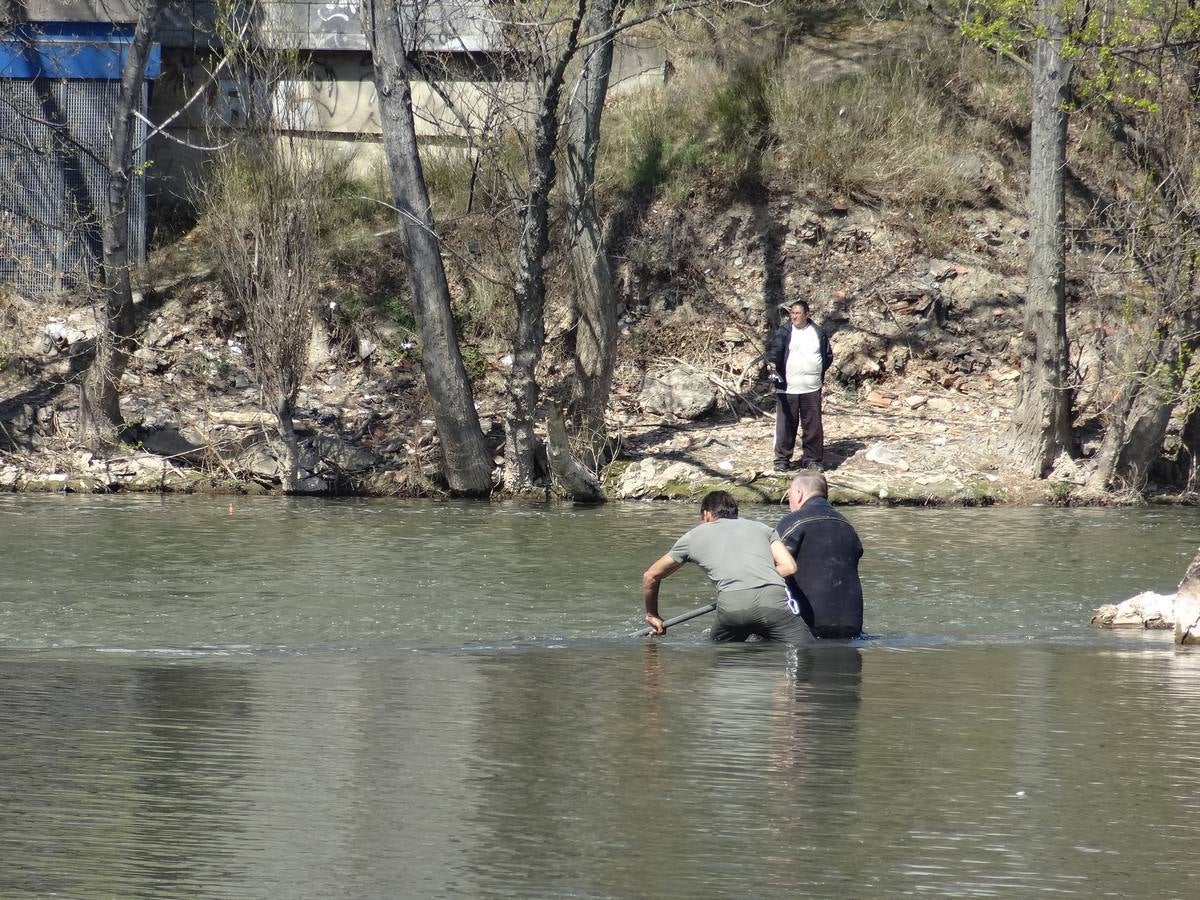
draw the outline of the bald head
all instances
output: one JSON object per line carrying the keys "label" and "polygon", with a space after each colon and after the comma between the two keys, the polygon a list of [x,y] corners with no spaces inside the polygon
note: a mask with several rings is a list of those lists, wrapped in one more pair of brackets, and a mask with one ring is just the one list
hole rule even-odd
{"label": "bald head", "polygon": [[828,498],[828,484],[824,474],[816,470],[804,470],[794,477],[789,485],[788,494],[789,508],[793,511],[799,508],[804,502],[814,497]]}

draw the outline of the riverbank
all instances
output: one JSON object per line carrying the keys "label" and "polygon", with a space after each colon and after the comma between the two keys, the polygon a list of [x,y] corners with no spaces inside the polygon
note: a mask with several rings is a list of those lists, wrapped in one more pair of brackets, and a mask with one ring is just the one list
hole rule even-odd
{"label": "riverbank", "polygon": [[[827,231],[834,246],[823,257],[824,280],[805,288],[817,317],[831,332],[836,359],[825,385],[826,469],[835,503],[954,506],[1149,502],[1194,503],[1197,496],[1152,487],[1142,495],[1082,495],[1088,461],[1063,459],[1047,479],[1032,479],[1016,468],[1002,447],[1016,392],[1014,278],[990,272],[982,250],[946,262],[908,253],[886,282],[891,293],[916,299],[891,303],[875,292],[834,290],[848,280],[850,267],[896,267],[896,258],[877,259],[869,248],[891,237],[883,217],[806,212],[789,220]],[[77,444],[77,373],[87,360],[97,327],[93,309],[76,297],[46,302],[6,299],[8,355],[0,383],[0,491],[273,493],[280,490],[274,420],[264,410],[240,331],[230,324],[217,280],[177,246],[160,255],[139,297],[140,339],[121,384],[130,444],[105,456]],[[716,487],[730,489],[745,502],[775,502],[783,495],[788,477],[771,471],[775,397],[761,373],[763,339],[774,308],[738,299],[762,290],[762,274],[741,264],[755,236],[735,233],[720,250],[713,231],[697,225],[705,211],[694,204],[689,216],[697,240],[713,242],[708,306],[655,299],[625,309],[608,422],[617,453],[600,473],[609,500],[693,500]],[[298,396],[296,426],[303,443],[303,493],[405,497],[443,494],[438,444],[421,370],[408,334],[383,318],[362,316],[345,332],[319,317],[310,349],[310,375]],[[500,468],[505,408],[506,347],[495,339],[472,347],[477,408]],[[1080,395],[1103,400],[1098,376],[1088,376]],[[562,365],[552,333],[547,345],[547,369]],[[1018,237],[996,244],[1006,255],[1019,252]],[[848,229],[860,237],[850,246],[838,236]]]}
{"label": "riverbank", "polygon": [[[771,471],[774,398],[761,370],[763,345],[787,301],[804,296],[831,337],[835,358],[826,380],[826,468],[836,503],[900,505],[1196,503],[1198,478],[1184,423],[1191,414],[1186,395],[1178,397],[1158,458],[1138,474],[1138,492],[1085,490],[1112,413],[1129,378],[1125,349],[1139,338],[1133,301],[1148,290],[1110,248],[1084,241],[1071,244],[1067,262],[1067,313],[1077,456],[1061,459],[1046,479],[1029,478],[1003,451],[1019,378],[1027,248],[1025,76],[927,26],[867,22],[802,39],[788,52],[789,84],[824,85],[809,98],[776,98],[769,150],[738,161],[709,126],[721,101],[743,90],[746,71],[712,71],[712,60],[680,56],[678,73],[658,92],[615,100],[606,117],[601,206],[618,305],[616,368],[606,423],[616,456],[580,460],[602,478],[608,500],[694,499],[713,487],[728,487],[746,501],[777,501],[787,478]],[[120,381],[128,445],[102,454],[79,443],[77,379],[90,360],[98,324],[86,295],[28,299],[0,290],[0,491],[273,493],[281,490],[277,426],[262,401],[238,314],[213,266],[215,236],[202,224],[158,249],[138,274],[136,348]],[[441,496],[445,483],[394,219],[376,216],[355,220],[333,238],[296,413],[302,493],[406,497]],[[459,341],[499,483],[512,348],[511,248],[495,238],[496,220],[452,192],[436,201]],[[573,369],[575,283],[561,245],[547,255],[546,339],[538,376],[543,397],[563,396]],[[1085,173],[1108,157],[1075,135],[1076,174]],[[444,159],[447,186],[474,182]],[[1091,203],[1081,186],[1070,195],[1075,213]],[[929,50],[906,55],[899,33]],[[855,159],[828,158],[824,150],[849,148]],[[825,108],[829,121],[805,118]],[[939,60],[958,60],[943,74]]]}
{"label": "riverbank", "polygon": [[[87,341],[87,329],[66,330],[68,345],[51,370],[63,370],[61,380],[27,386],[20,414],[6,423],[6,433],[15,445],[0,453],[0,490],[39,492],[137,492],[262,494],[277,492],[279,468],[271,449],[272,421],[258,406],[258,391],[238,369],[241,353],[235,338],[207,345],[194,329],[162,327],[172,315],[166,308],[159,313],[159,337],[135,357],[125,408],[134,414],[135,445],[107,456],[78,448],[60,426],[72,407],[70,338]],[[1013,404],[1013,379],[967,379],[954,390],[896,379],[863,395],[840,384],[829,384],[825,400],[826,470],[835,504],[964,506],[1069,503],[1083,481],[1082,469],[1067,460],[1049,480],[1032,479],[1017,471],[1001,450],[1007,415]],[[736,404],[717,402],[702,418],[687,420],[645,408],[645,378],[617,383],[611,415],[619,453],[601,474],[609,501],[694,500],[715,487],[730,490],[744,502],[777,502],[785,493],[788,476],[772,471],[773,397],[765,384],[742,393]],[[308,492],[394,497],[439,495],[437,445],[431,419],[421,418],[419,405],[395,405],[391,397],[418,388],[421,374],[402,361],[380,369],[341,367],[329,356],[302,395],[297,425],[305,445]],[[171,376],[181,364],[172,359],[205,360],[225,377],[214,376],[202,389]],[[1164,493],[1147,497],[1153,502],[1193,503],[1195,498]],[[494,436],[502,420],[482,410]],[[1108,495],[1091,502],[1114,503],[1123,499]],[[84,317],[72,312],[65,318],[78,325]]]}

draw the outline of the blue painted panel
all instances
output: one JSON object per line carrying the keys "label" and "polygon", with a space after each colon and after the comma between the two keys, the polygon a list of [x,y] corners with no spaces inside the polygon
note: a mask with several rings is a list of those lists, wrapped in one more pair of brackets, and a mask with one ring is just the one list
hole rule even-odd
{"label": "blue painted panel", "polygon": [[[132,26],[103,23],[39,23],[20,25],[0,37],[0,78],[27,80],[37,78],[79,80],[119,80],[133,32]],[[161,52],[159,44],[153,44],[147,61],[146,79],[155,79],[161,70]]]}

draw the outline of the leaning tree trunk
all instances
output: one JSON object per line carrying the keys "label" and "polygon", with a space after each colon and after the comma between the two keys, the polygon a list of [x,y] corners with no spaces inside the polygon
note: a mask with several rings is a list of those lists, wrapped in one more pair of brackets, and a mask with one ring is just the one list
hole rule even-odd
{"label": "leaning tree trunk", "polygon": [[1181,644],[1200,644],[1200,551],[1198,551],[1177,589],[1174,611],[1175,625],[1175,642]]}
{"label": "leaning tree trunk", "polygon": [[1152,465],[1161,455],[1174,403],[1174,394],[1167,391],[1164,385],[1146,383],[1139,385],[1122,429],[1124,440],[1115,455],[1115,465],[1107,480],[1110,484],[1115,480],[1134,490],[1141,491],[1146,485]]}
{"label": "leaning tree trunk", "polygon": [[[566,151],[566,185],[572,220],[570,258],[576,286],[574,334],[574,380],[569,409],[576,430],[587,438],[594,450],[599,450],[606,440],[605,419],[616,356],[617,324],[617,295],[595,202],[595,170],[600,141],[600,126],[612,68],[614,41],[611,36],[589,49],[582,68],[578,89],[570,102]],[[610,32],[623,4],[622,0],[593,0],[587,30],[592,36]]]}
{"label": "leaning tree trunk", "polygon": [[[1100,493],[1117,484],[1140,492],[1145,487],[1151,467],[1161,456],[1172,412],[1186,391],[1187,364],[1200,342],[1200,311],[1194,291],[1194,245],[1187,237],[1182,244],[1158,255],[1167,257],[1162,271],[1156,270],[1153,258],[1142,263],[1155,289],[1155,304],[1151,315],[1143,316],[1140,325],[1142,338],[1125,367],[1126,377],[1096,458],[1096,465],[1086,487],[1090,492]],[[1169,206],[1178,206],[1177,198],[1168,194],[1165,199]],[[1190,458],[1186,441],[1181,453],[1181,461]],[[1191,228],[1178,230],[1187,236],[1193,233]]]}
{"label": "leaning tree trunk", "polygon": [[1064,27],[1056,12],[1056,0],[1039,0],[1040,17],[1046,33],[1037,40],[1034,54],[1030,189],[1029,193],[1030,225],[1027,296],[1025,310],[1020,396],[1011,422],[1010,447],[1014,455],[1038,478],[1046,473],[1060,453],[1071,447],[1071,395],[1066,382],[1068,366],[1066,324],[1065,273],[1065,183],[1067,112],[1071,64],[1063,58]]}
{"label": "leaning tree trunk", "polygon": [[1200,398],[1195,393],[1194,387],[1187,397],[1187,408],[1192,409],[1183,422],[1181,437],[1181,447],[1177,462],[1177,477],[1184,490],[1194,492],[1200,489]]}
{"label": "leaning tree trunk", "polygon": [[508,383],[510,403],[506,435],[505,476],[506,488],[513,493],[529,492],[541,478],[534,427],[539,397],[536,369],[541,356],[545,333],[544,319],[545,297],[544,265],[549,243],[548,209],[557,173],[555,158],[560,127],[559,106],[566,68],[575,53],[587,0],[578,0],[564,48],[547,70],[542,80],[534,131],[533,156],[530,166],[530,180],[519,249],[517,281],[514,290],[516,317],[512,354],[513,364]]}
{"label": "leaning tree trunk", "polygon": [[1161,456],[1172,411],[1177,402],[1183,374],[1178,371],[1180,352],[1187,352],[1177,331],[1165,324],[1151,336],[1137,361],[1129,366],[1130,372],[1122,388],[1096,456],[1096,463],[1086,485],[1090,493],[1101,493],[1117,485],[1137,491],[1144,489],[1152,464]]}
{"label": "leaning tree trunk", "polygon": [[106,160],[108,185],[99,219],[101,224],[103,301],[94,359],[80,381],[80,441],[92,445],[111,445],[118,440],[124,423],[120,408],[119,385],[133,347],[135,321],[130,272],[129,239],[129,194],[133,176],[134,139],[137,132],[134,115],[144,91],[145,69],[166,0],[144,0],[125,59],[111,129],[111,137]]}
{"label": "leaning tree trunk", "polygon": [[[1197,289],[1198,262],[1195,251],[1198,227],[1195,202],[1189,179],[1183,176],[1193,161],[1189,155],[1183,163],[1174,158],[1176,146],[1160,128],[1134,128],[1128,115],[1113,102],[1108,105],[1110,132],[1153,190],[1132,207],[1133,221],[1120,223],[1131,233],[1132,257],[1155,292],[1151,312],[1140,316],[1127,332],[1144,335],[1124,367],[1125,380],[1097,456],[1097,463],[1086,487],[1097,494],[1117,484],[1141,491],[1152,466],[1161,457],[1172,410],[1183,398],[1188,409],[1193,399],[1186,368],[1200,342],[1200,293]],[[1190,486],[1195,483],[1195,458],[1200,445],[1200,417],[1194,409],[1184,422],[1183,443],[1177,462],[1177,478]],[[1193,61],[1185,67],[1193,91],[1200,82],[1200,67]]]}
{"label": "leaning tree trunk", "polygon": [[472,390],[461,355],[451,309],[449,289],[417,145],[410,86],[411,68],[405,51],[413,36],[405,31],[407,20],[398,13],[400,0],[372,0],[363,5],[363,27],[373,54],[374,74],[384,146],[389,165],[394,200],[399,213],[403,247],[414,296],[414,312],[421,341],[422,366],[433,403],[447,481],[453,493],[484,496],[490,492],[492,463],[474,404]]}
{"label": "leaning tree trunk", "polygon": [[562,411],[553,403],[547,411],[547,455],[556,490],[562,498],[585,502],[604,502],[605,496],[597,476],[576,460],[571,451],[570,440]]}

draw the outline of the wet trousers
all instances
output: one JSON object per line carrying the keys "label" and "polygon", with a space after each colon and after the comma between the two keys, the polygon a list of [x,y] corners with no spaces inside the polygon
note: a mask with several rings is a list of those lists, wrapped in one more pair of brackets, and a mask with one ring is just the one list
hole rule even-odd
{"label": "wet trousers", "polygon": [[787,605],[785,588],[770,586],[751,590],[723,591],[717,598],[716,621],[711,632],[712,642],[727,642],[744,641],[752,634],[768,640],[796,643],[811,643],[814,639],[802,617],[792,612]]}

